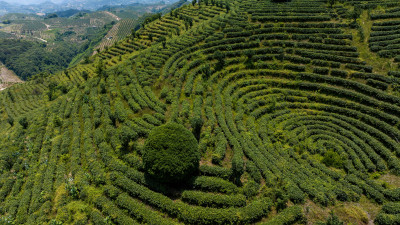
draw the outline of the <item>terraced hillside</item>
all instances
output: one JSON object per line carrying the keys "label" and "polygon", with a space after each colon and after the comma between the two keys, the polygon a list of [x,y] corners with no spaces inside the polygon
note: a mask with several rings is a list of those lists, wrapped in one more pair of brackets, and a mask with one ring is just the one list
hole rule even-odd
{"label": "terraced hillside", "polygon": [[11,24],[4,25],[0,27],[1,31],[16,35],[19,38],[29,40],[33,40],[45,42],[51,42],[59,40],[63,38],[79,43],[84,42],[91,35],[105,25],[117,20],[115,20],[112,15],[110,15],[105,12],[96,12],[87,14],[80,17],[76,16],[72,18],[65,18],[59,17],[46,19],[43,17],[33,15],[19,14],[8,14],[2,17],[2,20],[9,20]]}
{"label": "terraced hillside", "polygon": [[102,40],[99,44],[97,48],[98,50],[102,51],[106,47],[110,46],[115,43],[122,40],[130,34],[131,34],[131,30],[135,28],[138,24],[139,25],[137,21],[132,19],[124,19],[118,23],[113,26],[112,28]]}
{"label": "terraced hillside", "polygon": [[[28,82],[14,86],[0,93],[0,221],[4,223],[27,224],[313,224],[319,221],[335,221],[338,217],[347,224],[398,224],[400,216],[398,205],[400,198],[400,94],[400,73],[397,69],[395,46],[389,47],[391,59],[384,51],[388,45],[373,44],[378,28],[394,19],[384,16],[395,12],[399,1],[347,1],[343,3],[314,0],[294,0],[283,3],[253,0],[228,1],[202,1],[183,6],[160,18],[148,23],[136,33],[79,65],[54,75],[39,75]],[[200,167],[198,173],[184,184],[168,185],[147,175],[142,160],[143,146],[151,130],[168,122],[179,122],[199,136]],[[390,63],[377,69],[370,65],[381,61]]]}

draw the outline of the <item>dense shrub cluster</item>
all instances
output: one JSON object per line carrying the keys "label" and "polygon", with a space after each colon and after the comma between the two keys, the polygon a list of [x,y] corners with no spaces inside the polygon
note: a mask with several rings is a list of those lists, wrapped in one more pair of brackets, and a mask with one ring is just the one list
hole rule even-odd
{"label": "dense shrub cluster", "polygon": [[162,181],[172,184],[176,184],[176,182],[182,182],[186,180],[195,173],[198,171],[200,157],[199,155],[197,141],[191,132],[181,125],[172,123],[168,123],[155,128],[151,131],[143,149],[143,161],[145,170],[149,175]]}

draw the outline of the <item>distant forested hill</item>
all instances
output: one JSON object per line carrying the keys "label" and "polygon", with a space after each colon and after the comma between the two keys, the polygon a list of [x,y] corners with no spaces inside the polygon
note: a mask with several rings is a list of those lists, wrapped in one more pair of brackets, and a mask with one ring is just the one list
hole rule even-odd
{"label": "distant forested hill", "polygon": [[86,13],[90,13],[90,11],[88,10],[83,10],[69,9],[69,10],[54,12],[54,14],[55,14],[59,17],[66,17],[64,18],[70,17],[74,15],[80,13],[82,14]]}
{"label": "distant forested hill", "polygon": [[100,11],[92,12],[85,10],[78,10],[72,9],[64,11],[60,11],[42,16],[31,14],[12,13],[0,17],[0,21],[4,21],[0,25],[0,38],[12,40],[1,40],[0,59],[5,65],[23,79],[26,79],[35,74],[42,72],[54,73],[67,67],[75,65],[93,54],[94,50],[99,47],[109,46],[129,35],[134,27],[140,27],[140,22],[144,19],[143,15],[150,15],[151,12],[167,9],[168,5],[163,3],[126,5],[112,8],[104,8],[105,11]]}
{"label": "distant forested hill", "polygon": [[40,43],[29,41],[9,39],[0,39],[0,61],[8,68],[12,70],[20,77],[24,80],[35,74],[45,71],[52,73],[59,71],[68,66],[70,62],[75,56],[79,50],[77,46],[73,44],[61,43],[53,48],[45,48],[47,47],[45,43]]}

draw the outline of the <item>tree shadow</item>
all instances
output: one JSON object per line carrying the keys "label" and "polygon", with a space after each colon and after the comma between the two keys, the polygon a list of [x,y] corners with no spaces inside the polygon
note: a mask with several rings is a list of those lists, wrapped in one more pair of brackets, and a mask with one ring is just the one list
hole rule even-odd
{"label": "tree shadow", "polygon": [[198,175],[194,176],[193,177],[181,182],[171,183],[167,183],[163,182],[160,180],[145,173],[145,181],[147,186],[154,191],[161,193],[165,195],[174,200],[180,199],[183,192],[184,191],[189,189],[193,189],[193,185],[194,181],[197,176]]}

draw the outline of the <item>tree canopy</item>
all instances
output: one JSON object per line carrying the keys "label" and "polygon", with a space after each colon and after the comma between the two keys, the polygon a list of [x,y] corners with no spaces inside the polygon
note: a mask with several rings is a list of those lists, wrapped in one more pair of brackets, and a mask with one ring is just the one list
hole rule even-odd
{"label": "tree canopy", "polygon": [[198,170],[200,157],[197,141],[193,134],[182,125],[174,123],[167,123],[167,124],[154,128],[150,133],[148,138],[145,143],[143,154],[143,160],[145,169],[150,176],[165,183],[170,183],[181,182],[188,178]]}

